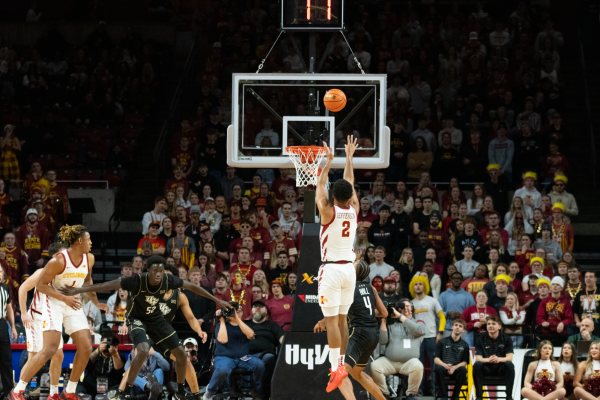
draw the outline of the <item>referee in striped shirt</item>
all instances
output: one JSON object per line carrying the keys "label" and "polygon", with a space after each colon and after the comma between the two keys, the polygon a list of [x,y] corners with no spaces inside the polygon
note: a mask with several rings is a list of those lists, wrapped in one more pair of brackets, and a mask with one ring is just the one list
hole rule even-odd
{"label": "referee in striped shirt", "polygon": [[450,376],[456,381],[455,388],[453,391],[452,400],[458,400],[462,386],[467,384],[467,371],[466,367],[469,361],[470,356],[469,351],[469,346],[466,341],[460,338],[466,327],[466,322],[462,319],[458,318],[453,321],[451,336],[446,337],[438,341],[436,351],[436,356],[434,360],[435,366],[434,370],[436,377],[435,381],[438,387],[439,392],[438,396],[443,400],[447,399],[448,393],[448,388],[443,378]]}
{"label": "referee in striped shirt", "polygon": [[[13,341],[17,342],[17,333],[14,321],[14,314],[11,302],[11,290],[5,282],[6,275],[6,271],[0,267],[0,342],[0,376],[2,383],[2,391],[7,398],[14,386],[13,378],[12,361],[11,336]],[[9,336],[9,324],[11,332]]]}

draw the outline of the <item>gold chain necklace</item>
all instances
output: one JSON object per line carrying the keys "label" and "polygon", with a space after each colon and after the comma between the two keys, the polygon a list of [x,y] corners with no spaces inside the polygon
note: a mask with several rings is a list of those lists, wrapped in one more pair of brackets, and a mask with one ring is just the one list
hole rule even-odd
{"label": "gold chain necklace", "polygon": [[244,298],[245,290],[242,289],[240,296],[236,299],[236,296],[234,296],[233,290],[230,290],[230,293],[232,301],[237,302],[239,303],[237,304],[241,304],[241,300]]}
{"label": "gold chain necklace", "polygon": [[576,295],[580,290],[582,285],[581,286],[581,282],[579,282],[578,286],[574,292],[573,291],[571,288],[569,283],[567,283],[567,290],[572,299],[574,299]]}

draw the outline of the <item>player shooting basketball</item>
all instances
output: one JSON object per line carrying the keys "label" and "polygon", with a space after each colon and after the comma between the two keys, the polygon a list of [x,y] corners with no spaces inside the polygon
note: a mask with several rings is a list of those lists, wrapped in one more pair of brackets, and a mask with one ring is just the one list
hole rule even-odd
{"label": "player shooting basketball", "polygon": [[317,181],[316,196],[316,202],[320,214],[321,224],[320,240],[322,264],[319,270],[318,279],[318,293],[319,303],[325,318],[328,343],[330,349],[329,358],[331,365],[331,375],[326,391],[330,392],[339,387],[348,375],[345,366],[344,356],[348,342],[349,332],[347,322],[348,311],[354,299],[354,293],[356,281],[356,273],[353,263],[356,258],[353,247],[357,226],[357,217],[359,206],[358,198],[354,190],[353,155],[357,147],[357,140],[351,134],[345,147],[346,163],[343,178],[335,182],[332,189],[333,195],[333,205],[329,202],[326,184],[329,171],[334,158],[334,150],[323,143],[327,159],[327,162]]}

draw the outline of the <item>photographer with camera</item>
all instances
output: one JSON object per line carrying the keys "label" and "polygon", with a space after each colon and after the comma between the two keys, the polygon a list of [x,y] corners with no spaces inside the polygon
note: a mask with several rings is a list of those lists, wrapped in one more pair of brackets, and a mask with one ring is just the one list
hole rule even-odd
{"label": "photographer with camera", "polygon": [[424,321],[414,321],[412,305],[408,299],[402,299],[396,304],[397,308],[391,307],[391,313],[387,318],[383,318],[380,325],[379,338],[379,343],[385,346],[384,355],[373,362],[371,366],[371,374],[373,379],[385,396],[390,396],[385,378],[387,375],[400,374],[408,376],[408,388],[406,392],[407,400],[415,400],[423,375],[424,369],[423,365],[419,360],[422,339],[426,332]]}
{"label": "photographer with camera", "polygon": [[84,373],[84,377],[83,381],[77,384],[76,393],[83,393],[94,397],[99,393],[106,393],[112,390],[117,390],[122,378],[126,359],[118,350],[119,341],[111,332],[103,334],[99,345],[91,354]]}
{"label": "photographer with camera", "polygon": [[238,302],[230,302],[232,308],[223,311],[217,310],[216,315],[219,320],[215,333],[217,340],[215,350],[215,357],[213,361],[214,372],[204,394],[203,400],[211,400],[221,389],[223,385],[227,380],[232,370],[236,368],[241,368],[252,372],[252,380],[253,384],[252,395],[253,400],[261,400],[262,385],[262,381],[265,369],[263,361],[258,358],[250,356],[250,348],[249,343],[255,336],[255,332],[242,321],[243,309]]}

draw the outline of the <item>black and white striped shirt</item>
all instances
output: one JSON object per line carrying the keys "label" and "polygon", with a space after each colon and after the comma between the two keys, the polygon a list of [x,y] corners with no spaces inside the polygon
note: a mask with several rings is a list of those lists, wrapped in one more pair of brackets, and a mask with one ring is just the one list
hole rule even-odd
{"label": "black and white striped shirt", "polygon": [[486,331],[480,335],[476,341],[476,355],[480,355],[484,358],[488,358],[493,355],[500,357],[506,357],[507,354],[514,352],[511,338],[500,331],[496,339],[492,339]]}
{"label": "black and white striped shirt", "polygon": [[440,340],[437,345],[436,356],[444,363],[452,365],[456,365],[463,362],[469,363],[470,354],[469,353],[469,345],[462,338],[456,341],[450,336]]}
{"label": "black and white striped shirt", "polygon": [[7,313],[7,305],[12,303],[11,302],[11,293],[9,288],[7,284],[3,283],[0,283],[0,319],[6,319]]}

